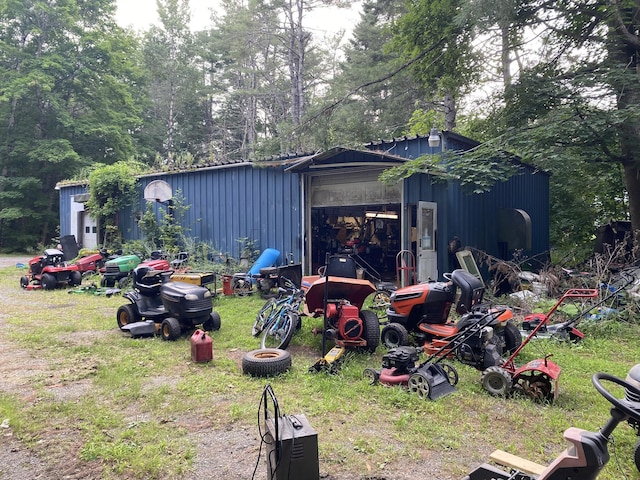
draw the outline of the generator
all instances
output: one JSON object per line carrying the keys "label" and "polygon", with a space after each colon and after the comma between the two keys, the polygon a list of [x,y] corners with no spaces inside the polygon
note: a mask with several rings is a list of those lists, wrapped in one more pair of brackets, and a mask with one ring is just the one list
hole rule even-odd
{"label": "generator", "polygon": [[[264,441],[266,445],[267,480],[320,480],[319,465],[318,442],[317,433],[303,414],[289,415],[281,415],[272,389],[268,384],[263,395],[262,401],[264,408],[264,422],[263,426],[265,430]],[[270,396],[273,406],[273,410],[269,412],[268,403]]]}

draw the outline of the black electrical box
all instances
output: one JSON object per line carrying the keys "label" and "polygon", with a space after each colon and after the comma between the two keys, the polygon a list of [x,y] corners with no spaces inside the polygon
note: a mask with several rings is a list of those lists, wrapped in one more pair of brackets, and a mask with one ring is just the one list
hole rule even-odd
{"label": "black electrical box", "polygon": [[320,476],[319,471],[318,442],[317,434],[303,414],[296,415],[286,415],[273,418],[267,418],[265,422],[266,431],[268,480],[319,480]]}

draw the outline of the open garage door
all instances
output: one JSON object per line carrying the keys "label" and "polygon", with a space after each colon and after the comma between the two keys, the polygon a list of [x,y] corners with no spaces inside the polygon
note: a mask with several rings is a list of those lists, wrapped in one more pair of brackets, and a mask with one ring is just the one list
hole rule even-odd
{"label": "open garage door", "polygon": [[344,253],[353,254],[364,266],[373,280],[395,280],[395,259],[401,244],[401,186],[385,186],[377,180],[381,170],[346,172],[342,169],[339,173],[318,175],[311,178],[309,193],[309,231],[308,235],[311,269],[314,274],[320,266],[324,265],[327,254]]}

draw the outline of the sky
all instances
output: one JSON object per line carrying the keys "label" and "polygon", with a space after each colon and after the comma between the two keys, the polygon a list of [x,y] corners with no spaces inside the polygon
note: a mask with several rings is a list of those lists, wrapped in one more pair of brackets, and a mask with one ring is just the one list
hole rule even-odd
{"label": "sky", "polygon": [[[352,26],[359,21],[360,1],[355,1],[350,9],[338,9],[334,7],[325,7],[315,9],[311,17],[306,21],[306,27],[313,30],[319,35],[335,33],[342,29],[350,31]],[[117,6],[116,21],[123,27],[132,27],[139,30],[145,30],[152,24],[157,24],[159,20],[156,11],[156,0],[117,0]],[[191,20],[191,26],[193,30],[201,30],[211,25],[210,16],[210,8],[215,7],[220,3],[215,0],[190,0]]]}

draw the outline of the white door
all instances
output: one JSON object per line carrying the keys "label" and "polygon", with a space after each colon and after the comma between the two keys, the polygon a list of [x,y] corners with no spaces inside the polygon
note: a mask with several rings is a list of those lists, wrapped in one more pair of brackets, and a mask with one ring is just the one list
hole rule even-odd
{"label": "white door", "polygon": [[422,282],[432,280],[438,280],[436,243],[437,227],[437,204],[432,202],[419,202],[417,220],[417,245],[418,281]]}
{"label": "white door", "polygon": [[87,211],[81,211],[82,219],[81,225],[82,231],[82,235],[78,237],[81,238],[81,244],[83,248],[91,249],[95,249],[98,245],[98,226],[96,220],[90,217]]}

